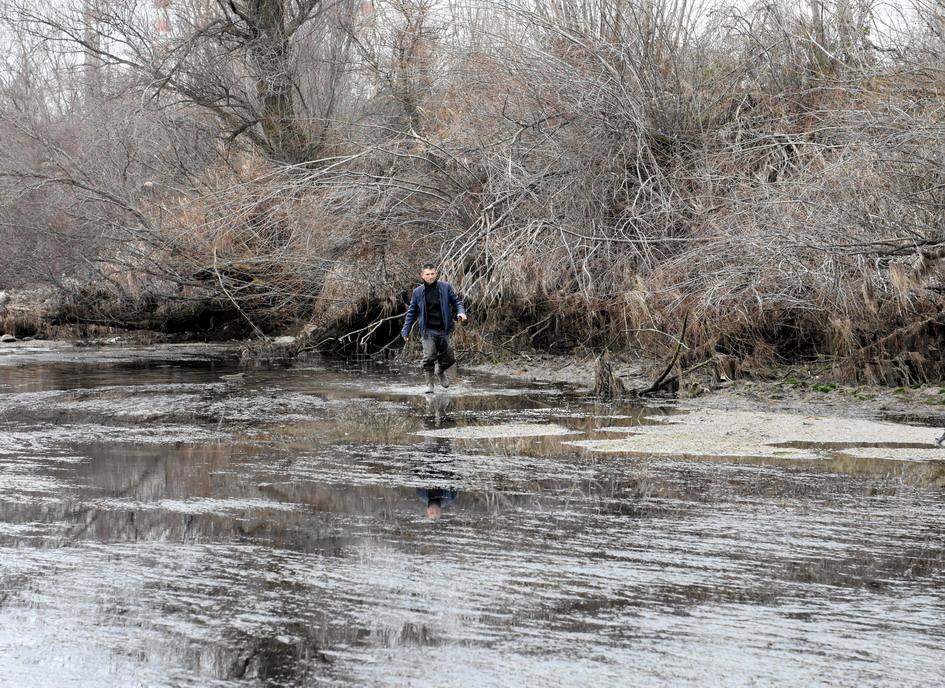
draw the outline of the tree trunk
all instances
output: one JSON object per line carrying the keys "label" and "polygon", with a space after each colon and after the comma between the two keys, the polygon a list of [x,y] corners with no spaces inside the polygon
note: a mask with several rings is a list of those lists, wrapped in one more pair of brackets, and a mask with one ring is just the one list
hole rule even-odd
{"label": "tree trunk", "polygon": [[86,97],[89,103],[94,103],[102,94],[101,82],[101,72],[102,61],[99,52],[101,45],[101,37],[96,25],[96,9],[89,0],[84,0],[82,9],[85,28],[83,37],[88,47],[84,50],[83,73],[83,84]]}
{"label": "tree trunk", "polygon": [[247,13],[255,22],[253,29],[256,36],[249,48],[257,67],[257,92],[260,103],[260,121],[265,138],[274,157],[287,162],[300,162],[308,157],[307,141],[295,120],[292,73],[289,63],[289,36],[286,30],[286,4],[284,0],[249,0]]}

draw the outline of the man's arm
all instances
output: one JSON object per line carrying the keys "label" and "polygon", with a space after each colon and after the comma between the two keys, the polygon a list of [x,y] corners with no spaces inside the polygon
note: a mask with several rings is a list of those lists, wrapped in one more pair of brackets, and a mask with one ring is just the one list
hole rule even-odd
{"label": "man's arm", "polygon": [[455,291],[451,284],[449,285],[448,294],[449,303],[456,311],[458,320],[465,321],[467,317],[464,304]]}
{"label": "man's arm", "polygon": [[409,339],[409,333],[418,315],[419,309],[418,301],[416,296],[416,292],[414,292],[411,297],[411,301],[406,314],[405,321],[401,334],[405,340]]}

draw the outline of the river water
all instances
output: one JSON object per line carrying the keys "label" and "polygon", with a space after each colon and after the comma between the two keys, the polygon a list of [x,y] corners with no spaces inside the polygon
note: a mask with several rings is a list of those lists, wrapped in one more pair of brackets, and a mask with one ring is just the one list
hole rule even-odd
{"label": "river water", "polygon": [[883,460],[801,461],[774,458],[598,454],[568,442],[601,436],[600,428],[639,427],[683,412],[675,407],[602,406],[565,388],[470,375],[450,390],[424,396],[415,370],[311,362],[288,370],[240,370],[226,348],[171,346],[100,351],[42,347],[0,349],[0,686],[706,686],[940,686],[945,684],[945,499],[939,461],[918,474]]}

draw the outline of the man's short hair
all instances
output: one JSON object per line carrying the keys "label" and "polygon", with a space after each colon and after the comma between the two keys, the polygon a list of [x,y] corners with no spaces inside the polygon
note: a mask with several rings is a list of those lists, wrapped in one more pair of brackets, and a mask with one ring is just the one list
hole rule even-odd
{"label": "man's short hair", "polygon": [[435,263],[429,262],[427,262],[422,265],[421,270],[421,271],[428,270],[433,270],[438,271],[438,269]]}

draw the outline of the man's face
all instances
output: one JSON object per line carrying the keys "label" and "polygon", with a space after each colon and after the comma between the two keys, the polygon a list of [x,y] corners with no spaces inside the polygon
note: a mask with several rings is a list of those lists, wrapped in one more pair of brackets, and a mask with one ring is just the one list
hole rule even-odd
{"label": "man's face", "polygon": [[423,269],[421,272],[421,279],[427,284],[432,284],[436,281],[438,274],[437,270],[433,269]]}

